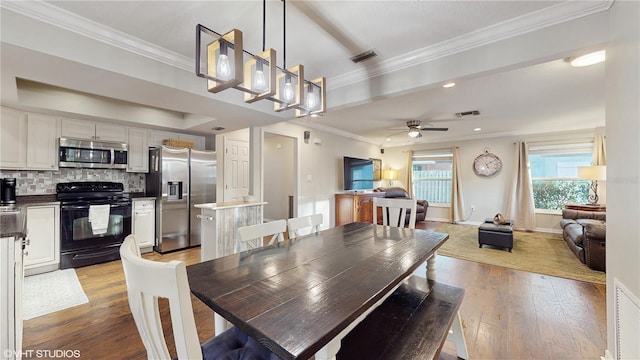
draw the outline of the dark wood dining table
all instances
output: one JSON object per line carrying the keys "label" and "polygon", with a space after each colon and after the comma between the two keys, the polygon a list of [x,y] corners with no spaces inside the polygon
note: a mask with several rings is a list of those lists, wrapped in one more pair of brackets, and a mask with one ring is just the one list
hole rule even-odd
{"label": "dark wood dining table", "polygon": [[428,230],[397,228],[367,223],[351,223],[273,245],[246,251],[188,266],[187,271],[191,292],[218,314],[263,344],[283,359],[307,359],[315,355],[317,359],[333,359],[340,346],[340,339],[422,264],[427,260],[434,261],[437,249],[448,239],[448,235]]}

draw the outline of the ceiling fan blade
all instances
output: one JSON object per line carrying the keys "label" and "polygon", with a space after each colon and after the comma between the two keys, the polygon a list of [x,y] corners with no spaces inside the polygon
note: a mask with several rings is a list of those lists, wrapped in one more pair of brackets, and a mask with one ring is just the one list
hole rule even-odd
{"label": "ceiling fan blade", "polygon": [[440,128],[432,127],[428,127],[426,128],[420,128],[421,131],[448,131],[448,128]]}
{"label": "ceiling fan blade", "polygon": [[408,133],[406,132],[408,131],[404,130],[400,132],[399,132],[389,135],[386,136],[388,137],[398,136],[397,135]]}

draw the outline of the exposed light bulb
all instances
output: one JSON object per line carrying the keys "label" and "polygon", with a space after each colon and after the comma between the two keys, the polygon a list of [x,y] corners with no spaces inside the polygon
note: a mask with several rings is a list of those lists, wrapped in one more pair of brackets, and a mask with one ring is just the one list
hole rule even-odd
{"label": "exposed light bulb", "polygon": [[267,86],[267,82],[265,78],[264,72],[261,70],[256,70],[255,74],[254,79],[253,89],[257,91],[262,91],[266,90]]}
{"label": "exposed light bulb", "polygon": [[313,91],[313,85],[309,85],[308,87],[308,91],[306,101],[307,108],[311,111],[314,110],[318,103],[318,98]]}
{"label": "exposed light bulb", "polygon": [[220,80],[226,80],[230,79],[231,75],[231,65],[230,65],[227,53],[227,45],[224,41],[220,40],[220,51],[216,67],[216,75]]}
{"label": "exposed light bulb", "polygon": [[231,74],[231,68],[228,57],[226,54],[220,54],[218,58],[218,60],[216,68],[216,74],[219,79],[223,80],[227,80],[230,78]]}
{"label": "exposed light bulb", "polygon": [[291,77],[287,76],[285,80],[285,82],[283,92],[283,100],[289,103],[294,99],[295,95],[295,91],[293,86],[291,82]]}

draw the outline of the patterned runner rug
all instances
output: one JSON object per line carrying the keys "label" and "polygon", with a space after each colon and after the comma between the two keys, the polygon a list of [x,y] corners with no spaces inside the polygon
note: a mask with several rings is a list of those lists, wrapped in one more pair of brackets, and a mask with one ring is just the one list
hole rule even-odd
{"label": "patterned runner rug", "polygon": [[606,273],[593,270],[578,260],[559,234],[514,231],[514,246],[512,252],[485,245],[480,249],[478,245],[478,227],[474,226],[443,223],[434,231],[448,233],[451,238],[439,249],[438,254],[455,258],[531,272],[594,283],[606,284]]}
{"label": "patterned runner rug", "polygon": [[74,269],[65,269],[36,275],[28,276],[24,278],[23,303],[23,319],[26,320],[51,313],[57,311],[89,302],[87,297],[82,288]]}

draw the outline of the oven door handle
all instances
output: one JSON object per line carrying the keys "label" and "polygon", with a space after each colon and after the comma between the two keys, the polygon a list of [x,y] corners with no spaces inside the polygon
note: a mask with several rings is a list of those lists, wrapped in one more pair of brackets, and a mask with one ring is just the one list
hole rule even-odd
{"label": "oven door handle", "polygon": [[[66,211],[73,210],[88,210],[90,206],[91,205],[63,205],[62,207],[61,205],[61,210],[68,210]],[[124,208],[129,207],[131,206],[130,202],[125,204],[110,204],[110,208]]]}
{"label": "oven door handle", "polygon": [[61,206],[61,211],[70,210],[85,210],[89,209],[89,206],[75,205],[65,205]]}

